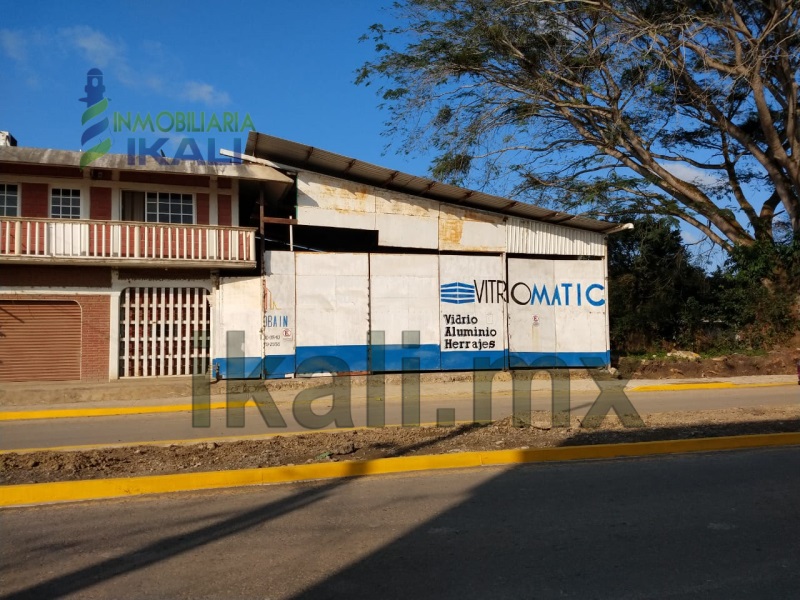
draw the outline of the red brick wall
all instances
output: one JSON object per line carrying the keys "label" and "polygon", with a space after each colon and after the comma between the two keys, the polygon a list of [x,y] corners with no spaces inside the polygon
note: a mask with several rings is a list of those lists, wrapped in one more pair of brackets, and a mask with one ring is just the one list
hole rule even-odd
{"label": "red brick wall", "polygon": [[21,216],[33,218],[47,218],[49,215],[49,206],[48,185],[35,183],[21,183]]}
{"label": "red brick wall", "polygon": [[82,309],[82,342],[81,377],[83,381],[101,381],[108,380],[109,367],[110,321],[110,297],[102,295],[85,295],[77,297]]}
{"label": "red brick wall", "polygon": [[111,220],[112,214],[111,188],[99,187],[92,187],[90,190],[90,213],[89,218],[95,220]]}
{"label": "red brick wall", "polygon": [[220,194],[218,197],[218,225],[228,226],[232,225],[232,215],[231,196],[226,194]]}
{"label": "red brick wall", "polygon": [[197,213],[196,224],[206,225],[209,224],[209,194],[205,193],[198,193],[196,196]]}
{"label": "red brick wall", "polygon": [[110,297],[105,295],[60,294],[56,295],[38,294],[33,295],[27,294],[23,296],[18,295],[0,294],[0,299],[7,300],[23,299],[28,300],[67,300],[79,302],[81,309],[81,381],[107,381],[109,370],[109,357],[110,335],[109,327],[110,315]]}

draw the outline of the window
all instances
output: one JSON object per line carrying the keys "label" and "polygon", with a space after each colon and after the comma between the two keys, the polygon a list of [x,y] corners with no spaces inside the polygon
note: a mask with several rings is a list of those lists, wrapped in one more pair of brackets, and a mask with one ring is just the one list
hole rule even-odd
{"label": "window", "polygon": [[80,190],[74,189],[56,188],[51,189],[51,208],[50,213],[52,218],[80,219],[81,215],[81,203]]}
{"label": "window", "polygon": [[152,192],[147,192],[146,219],[149,222],[192,224],[194,221],[193,198],[192,194]]}
{"label": "window", "polygon": [[0,183],[0,216],[5,216],[14,217],[19,216],[19,199],[18,186],[15,184],[6,184]]}

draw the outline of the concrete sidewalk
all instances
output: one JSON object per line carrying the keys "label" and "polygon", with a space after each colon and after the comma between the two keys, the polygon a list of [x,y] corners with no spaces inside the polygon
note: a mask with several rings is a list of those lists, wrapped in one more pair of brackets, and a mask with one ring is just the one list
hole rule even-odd
{"label": "concrete sidewalk", "polygon": [[[135,379],[98,383],[47,382],[3,384],[0,388],[0,420],[20,418],[13,413],[31,412],[52,414],[52,418],[95,415],[136,414],[186,411],[192,407],[192,380],[187,376],[154,379]],[[624,390],[629,393],[701,389],[722,389],[797,385],[797,375],[766,375],[725,378],[638,380],[629,380]],[[234,396],[255,393],[266,389],[277,404],[290,403],[300,390],[330,384],[330,376],[279,380],[242,380],[222,381],[211,384],[211,409],[217,409],[225,407],[226,391]],[[422,396],[472,394],[472,372],[459,373],[424,373],[419,376]],[[586,371],[571,371],[569,384],[571,393],[598,394],[600,389]],[[400,399],[402,395],[402,379],[399,374],[385,375],[384,400]],[[493,393],[509,394],[513,391],[511,373],[503,372],[494,376]],[[530,385],[533,393],[549,393],[553,384],[544,373],[537,373]],[[365,396],[366,376],[346,377],[356,396]]]}

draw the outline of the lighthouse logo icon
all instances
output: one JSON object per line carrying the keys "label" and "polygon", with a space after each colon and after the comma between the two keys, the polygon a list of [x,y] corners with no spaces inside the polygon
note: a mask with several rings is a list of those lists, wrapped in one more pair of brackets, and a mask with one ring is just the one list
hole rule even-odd
{"label": "lighthouse logo icon", "polygon": [[[111,147],[111,139],[105,133],[109,128],[109,119],[102,114],[107,110],[109,101],[104,95],[105,89],[103,82],[103,74],[100,69],[92,68],[87,73],[85,90],[86,96],[78,100],[86,103],[87,107],[82,116],[82,125],[90,124],[84,129],[81,139],[81,144],[83,151],[80,161],[80,167],[84,168],[108,152]],[[87,143],[92,143],[92,147],[86,148]]]}

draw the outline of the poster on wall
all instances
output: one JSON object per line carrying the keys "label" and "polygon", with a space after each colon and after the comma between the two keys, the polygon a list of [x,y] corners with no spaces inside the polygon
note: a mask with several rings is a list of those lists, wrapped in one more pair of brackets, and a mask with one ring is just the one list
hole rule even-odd
{"label": "poster on wall", "polygon": [[547,367],[570,367],[595,366],[607,364],[609,358],[606,319],[606,295],[603,262],[598,260],[558,260],[513,258],[508,260],[509,293],[508,316],[509,338],[509,360],[512,367],[538,366]]}
{"label": "poster on wall", "polygon": [[440,255],[439,260],[439,292],[441,365],[444,370],[471,370],[477,368],[503,368],[505,359],[505,322],[507,294],[503,261],[500,256],[454,255]]}
{"label": "poster on wall", "polygon": [[295,260],[293,252],[280,252],[270,251],[265,253],[264,260],[263,305],[263,339],[264,375],[268,378],[285,377],[295,372],[295,341],[296,337],[295,300]]}

